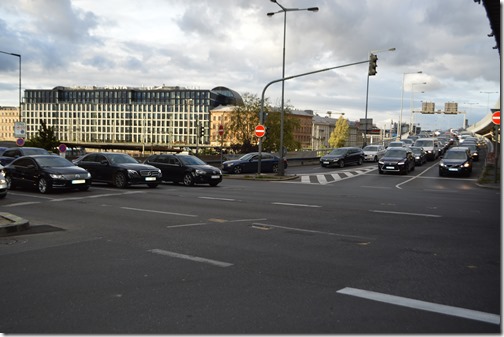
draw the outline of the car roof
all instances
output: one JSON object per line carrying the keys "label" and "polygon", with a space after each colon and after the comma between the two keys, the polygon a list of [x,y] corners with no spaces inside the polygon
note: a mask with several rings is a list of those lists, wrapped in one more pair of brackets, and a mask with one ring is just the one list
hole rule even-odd
{"label": "car roof", "polygon": [[463,146],[459,146],[461,147],[453,147],[447,150],[447,152],[450,151],[462,151],[466,152],[468,148]]}

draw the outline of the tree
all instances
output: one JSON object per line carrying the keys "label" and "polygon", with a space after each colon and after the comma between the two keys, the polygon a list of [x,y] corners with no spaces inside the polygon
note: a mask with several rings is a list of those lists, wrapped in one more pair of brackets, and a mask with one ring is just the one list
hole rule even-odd
{"label": "tree", "polygon": [[41,125],[39,129],[38,134],[34,137],[28,140],[26,143],[27,146],[44,148],[50,152],[54,152],[54,149],[57,148],[60,143],[55,134],[54,127],[47,127],[45,120],[40,120]]}
{"label": "tree", "polygon": [[[263,138],[263,147],[265,151],[280,151],[280,128],[281,120],[280,111],[273,111],[268,114],[265,125],[268,129],[268,134],[265,140]],[[293,131],[299,127],[299,120],[293,117],[290,112],[290,108],[286,107],[284,115],[284,133],[283,146],[289,151],[295,150],[300,147],[300,143],[294,139]]]}
{"label": "tree", "polygon": [[336,123],[335,128],[331,134],[329,140],[329,145],[334,148],[343,147],[345,144],[349,136],[349,125],[347,120],[342,117],[344,116],[340,116]]}
{"label": "tree", "polygon": [[255,95],[246,92],[242,97],[245,105],[236,106],[230,115],[230,119],[229,130],[226,135],[232,139],[234,143],[233,143],[232,147],[235,151],[244,153],[257,150],[257,138],[255,135],[255,128],[259,123],[259,115],[261,104],[261,100]]}

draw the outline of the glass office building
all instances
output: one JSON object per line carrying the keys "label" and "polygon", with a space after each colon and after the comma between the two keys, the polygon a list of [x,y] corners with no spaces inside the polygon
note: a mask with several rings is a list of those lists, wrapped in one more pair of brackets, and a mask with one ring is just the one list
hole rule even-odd
{"label": "glass office building", "polygon": [[[90,143],[118,143],[167,145],[177,147],[209,144],[210,111],[220,105],[239,105],[244,103],[239,93],[225,87],[217,87],[211,90],[193,89],[163,86],[156,87],[56,87],[52,89],[25,89],[22,111],[22,121],[26,122],[28,140],[37,134],[42,120],[56,131],[56,135],[62,142],[83,144]],[[204,130],[201,138],[201,126]]]}

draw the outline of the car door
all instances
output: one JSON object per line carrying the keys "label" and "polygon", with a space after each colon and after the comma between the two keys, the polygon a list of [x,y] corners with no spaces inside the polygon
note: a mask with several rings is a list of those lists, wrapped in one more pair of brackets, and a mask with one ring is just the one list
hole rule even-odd
{"label": "car door", "polygon": [[24,157],[15,162],[15,168],[14,173],[12,177],[15,184],[26,187],[31,187],[35,185],[39,177],[39,173],[38,166],[33,158]]}
{"label": "car door", "polygon": [[169,174],[173,177],[174,181],[183,181],[183,180],[185,173],[185,166],[180,159],[175,156],[171,156],[170,160],[169,161]]}
{"label": "car door", "polygon": [[96,162],[96,158],[97,154],[90,154],[85,156],[78,162],[78,166],[83,168],[87,170],[91,175],[92,180],[96,181],[100,181],[99,176],[98,167],[98,163]]}

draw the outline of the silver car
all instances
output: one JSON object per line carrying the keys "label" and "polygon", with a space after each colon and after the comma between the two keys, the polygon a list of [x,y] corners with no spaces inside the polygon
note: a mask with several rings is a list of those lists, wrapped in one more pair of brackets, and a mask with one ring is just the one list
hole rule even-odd
{"label": "silver car", "polygon": [[386,151],[385,147],[382,145],[368,145],[363,149],[364,155],[364,160],[367,161],[378,162],[379,159],[382,158]]}
{"label": "silver car", "polygon": [[7,191],[8,187],[7,182],[5,178],[5,173],[4,168],[1,164],[0,167],[0,199],[4,199],[7,194]]}

